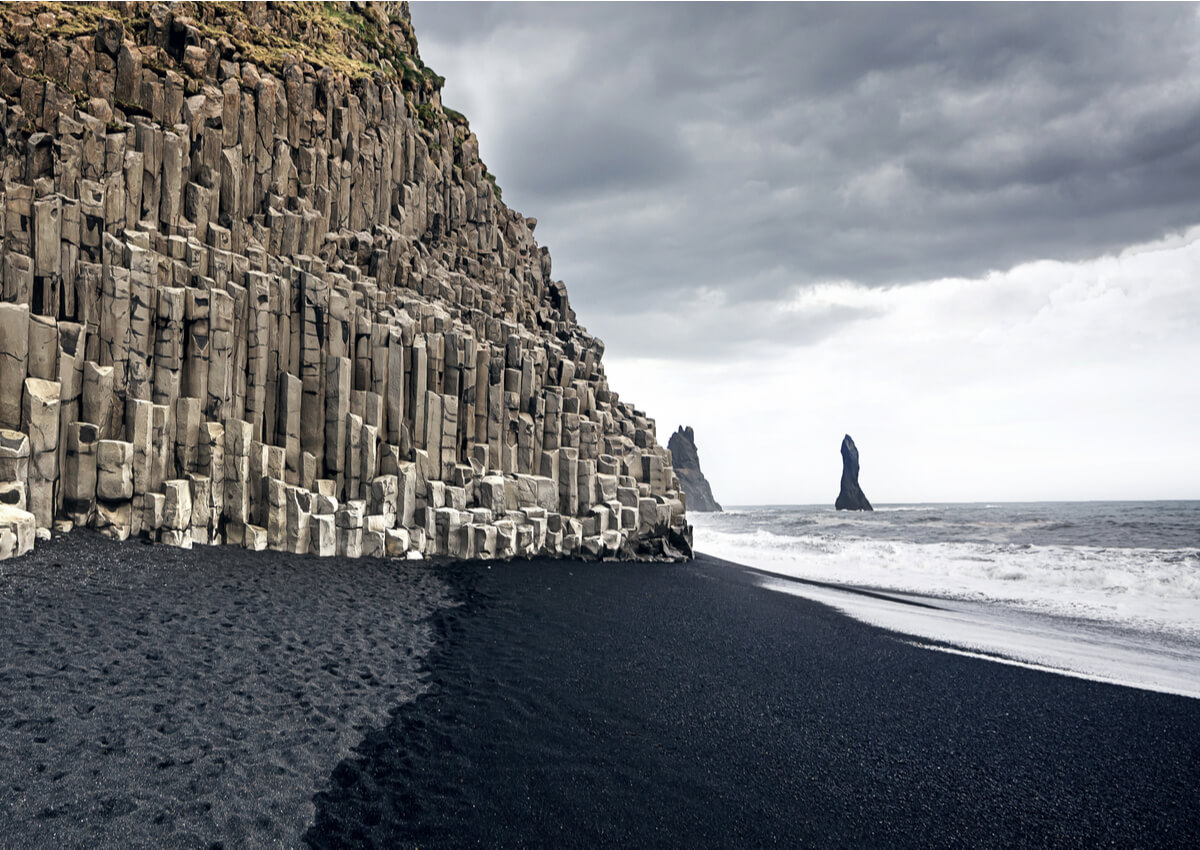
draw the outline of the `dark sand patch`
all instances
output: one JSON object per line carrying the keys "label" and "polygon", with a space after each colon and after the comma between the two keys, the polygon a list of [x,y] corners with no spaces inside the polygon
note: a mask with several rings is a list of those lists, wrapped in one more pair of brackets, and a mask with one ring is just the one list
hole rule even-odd
{"label": "dark sand patch", "polygon": [[1200,832],[1200,702],[922,650],[816,603],[757,587],[757,577],[743,569],[704,557],[687,566],[518,562],[493,567],[451,566],[444,573],[467,603],[434,616],[442,637],[430,655],[430,690],[372,733],[334,772],[328,790],[318,795],[316,824],[305,836],[315,846],[527,847],[998,846],[1189,846]]}
{"label": "dark sand patch", "polygon": [[295,846],[313,814],[313,795],[369,728],[386,725],[390,711],[423,691],[420,669],[433,640],[430,614],[450,601],[444,584],[422,563],[289,556],[221,547],[186,550],[109,541],[92,532],[79,531],[40,545],[32,555],[0,565],[0,846],[126,847]]}

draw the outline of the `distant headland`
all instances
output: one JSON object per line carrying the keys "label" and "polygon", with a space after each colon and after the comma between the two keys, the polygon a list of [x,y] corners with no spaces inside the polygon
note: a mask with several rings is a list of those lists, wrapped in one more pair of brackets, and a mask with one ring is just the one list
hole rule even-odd
{"label": "distant headland", "polygon": [[671,453],[673,466],[679,479],[681,488],[686,498],[686,505],[689,510],[703,512],[722,512],[721,506],[714,498],[709,483],[701,470],[692,426],[681,426],[669,439],[668,448]]}

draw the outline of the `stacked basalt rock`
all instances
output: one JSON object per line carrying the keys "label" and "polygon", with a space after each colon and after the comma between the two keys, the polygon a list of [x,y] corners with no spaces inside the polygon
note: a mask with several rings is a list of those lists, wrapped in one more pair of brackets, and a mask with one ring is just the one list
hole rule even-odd
{"label": "stacked basalt rock", "polygon": [[652,559],[690,556],[690,533],[669,452],[658,446],[654,422],[610,390],[602,366],[603,344],[577,324],[562,283],[552,280],[550,256],[532,237],[536,222],[504,207],[464,118],[440,106],[440,79],[420,63],[405,4],[32,4],[6,5],[0,44],[0,223],[0,557],[23,553],[51,529],[90,526],[119,539],[137,536],[179,546],[220,543],[297,553],[400,556],[410,552],[468,558],[556,555]]}

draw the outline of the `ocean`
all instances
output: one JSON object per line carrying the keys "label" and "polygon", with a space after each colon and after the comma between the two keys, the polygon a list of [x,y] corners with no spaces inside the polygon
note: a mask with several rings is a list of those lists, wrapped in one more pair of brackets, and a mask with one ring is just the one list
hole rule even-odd
{"label": "ocean", "polygon": [[874,512],[838,512],[830,506],[753,506],[712,514],[692,513],[696,550],[773,574],[763,585],[832,605],[855,617],[929,643],[930,648],[970,653],[1075,675],[1200,697],[1200,501],[1078,502],[879,505]]}

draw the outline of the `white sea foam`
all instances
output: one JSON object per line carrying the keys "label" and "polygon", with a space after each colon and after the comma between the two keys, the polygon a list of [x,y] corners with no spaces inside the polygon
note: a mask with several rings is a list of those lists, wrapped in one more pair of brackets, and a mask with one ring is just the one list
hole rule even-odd
{"label": "white sea foam", "polygon": [[919,647],[1093,680],[1200,698],[1200,644],[1187,640],[1015,610],[1009,607],[953,600],[939,600],[936,608],[910,605],[902,594],[889,598],[782,579],[765,579],[761,583],[767,588],[818,601],[872,625],[922,639],[911,643]]}
{"label": "white sea foam", "polygon": [[871,521],[864,517],[828,514],[811,517],[814,533],[782,534],[763,528],[736,532],[719,530],[711,519],[694,517],[696,551],[786,576],[971,601],[999,603],[1024,610],[1103,623],[1200,641],[1200,557],[1195,550],[1014,544],[988,541],[988,529],[979,528],[982,541],[923,543],[863,538],[854,533],[855,527]]}

